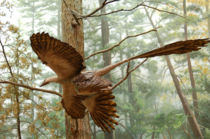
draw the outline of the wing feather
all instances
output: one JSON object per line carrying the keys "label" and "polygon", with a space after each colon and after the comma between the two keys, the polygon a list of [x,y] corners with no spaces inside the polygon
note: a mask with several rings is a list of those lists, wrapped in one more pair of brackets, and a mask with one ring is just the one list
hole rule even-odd
{"label": "wing feather", "polygon": [[80,73],[85,67],[83,64],[83,59],[81,55],[71,46],[66,43],[49,36],[49,34],[45,33],[37,33],[35,34],[34,34],[30,37],[32,49],[38,56],[43,63],[48,65],[57,75],[63,78],[68,77],[72,77]]}
{"label": "wing feather", "polygon": [[75,119],[79,119],[84,117],[85,115],[85,109],[86,109],[84,105],[83,105],[79,99],[72,97],[73,98],[69,98],[68,102],[65,103],[63,98],[61,102],[61,103],[63,106],[63,107],[67,113],[69,115],[73,118]]}

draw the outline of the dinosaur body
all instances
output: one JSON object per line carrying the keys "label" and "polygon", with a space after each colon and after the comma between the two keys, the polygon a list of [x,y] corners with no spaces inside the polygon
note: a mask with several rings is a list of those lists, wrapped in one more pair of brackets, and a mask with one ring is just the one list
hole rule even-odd
{"label": "dinosaur body", "polygon": [[81,55],[71,46],[66,43],[49,36],[48,34],[44,33],[39,33],[31,35],[31,44],[32,48],[42,62],[51,68],[58,76],[45,79],[41,86],[46,85],[49,83],[54,82],[61,84],[63,89],[63,94],[62,103],[65,110],[71,117],[76,119],[85,117],[86,109],[90,114],[96,125],[100,127],[105,131],[110,131],[110,128],[115,129],[114,125],[118,124],[115,118],[119,117],[116,113],[116,104],[113,99],[115,98],[112,94],[111,82],[101,77],[106,74],[118,66],[125,63],[135,59],[142,58],[148,58],[158,56],[174,54],[181,54],[193,51],[198,51],[201,47],[205,47],[208,42],[209,44],[209,39],[202,39],[182,41],[176,42],[143,54],[138,55],[100,69],[96,71],[92,71],[82,72],[85,67],[83,64],[83,59]]}

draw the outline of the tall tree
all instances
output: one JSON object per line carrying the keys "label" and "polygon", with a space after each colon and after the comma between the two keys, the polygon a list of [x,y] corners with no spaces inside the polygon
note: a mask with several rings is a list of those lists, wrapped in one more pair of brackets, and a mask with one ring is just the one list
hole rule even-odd
{"label": "tall tree", "polygon": [[[203,137],[198,123],[195,117],[195,116],[191,110],[187,101],[185,97],[182,92],[180,84],[171,62],[169,58],[169,56],[165,56],[166,61],[172,78],[178,95],[180,99],[184,110],[186,115],[187,115],[188,121],[195,136],[196,137],[200,139],[203,139]],[[145,11],[148,18],[153,28],[157,28],[156,27],[153,21],[146,8],[145,7]],[[159,34],[157,30],[156,34],[159,44],[161,47],[164,46],[162,39],[161,39]]]}
{"label": "tall tree", "polygon": [[[198,100],[196,91],[195,80],[193,75],[192,66],[191,62],[190,55],[189,53],[185,54],[187,55],[187,60],[189,73],[190,79],[192,90],[193,105],[194,111],[196,118],[198,118]],[[188,38],[187,22],[187,11],[186,4],[186,0],[183,0],[183,8],[185,21],[184,24],[184,35],[186,41]]]}
{"label": "tall tree", "polygon": [[[75,19],[70,10],[74,10],[78,12],[78,13],[82,13],[82,0],[64,0],[66,1],[62,1],[62,29],[63,39],[64,41],[69,43],[71,46],[75,47],[78,52],[82,55],[84,55],[84,44],[83,25],[82,20],[78,21],[79,20]],[[87,114],[86,115],[83,119],[72,119],[69,115],[68,117],[66,113],[66,138],[69,139],[89,139],[91,138],[90,131],[89,118]],[[71,85],[71,90],[74,90],[75,89],[73,85]]]}
{"label": "tall tree", "polygon": [[[110,30],[109,32],[109,24],[107,19],[106,16],[102,16],[101,19],[101,44],[104,50],[107,47],[109,43]],[[105,67],[111,64],[111,51],[110,51],[103,53],[104,68]],[[105,132],[104,133],[104,138],[107,139],[113,139],[113,131],[109,132],[111,133]],[[105,75],[105,78],[111,81],[111,74],[109,73]],[[101,9],[101,14],[105,14],[106,13],[106,9],[105,7]],[[99,0],[99,5],[102,5],[103,4],[105,0]]]}

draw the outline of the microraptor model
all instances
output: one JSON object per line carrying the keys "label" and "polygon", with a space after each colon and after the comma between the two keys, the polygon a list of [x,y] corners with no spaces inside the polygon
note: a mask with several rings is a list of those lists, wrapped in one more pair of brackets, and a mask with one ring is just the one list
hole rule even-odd
{"label": "microraptor model", "polygon": [[111,82],[101,77],[116,67],[122,64],[130,61],[134,59],[143,58],[148,58],[158,56],[174,54],[182,54],[201,49],[201,47],[205,47],[210,41],[209,39],[201,39],[181,41],[169,44],[165,46],[151,51],[146,53],[135,56],[95,71],[81,71],[86,68],[83,64],[84,60],[83,58],[73,47],[66,43],[49,36],[48,34],[43,32],[34,34],[30,37],[32,49],[38,56],[42,63],[48,66],[56,73],[57,77],[53,77],[45,79],[41,86],[43,86],[49,83],[54,82],[61,84],[63,89],[63,94],[61,102],[66,112],[70,116],[75,119],[83,118],[85,115],[86,108],[96,125],[100,127],[104,131],[110,132],[110,128],[115,129],[114,125],[116,125],[119,123],[114,119],[119,117],[116,113],[116,104],[114,101],[115,96],[112,95],[112,86]]}

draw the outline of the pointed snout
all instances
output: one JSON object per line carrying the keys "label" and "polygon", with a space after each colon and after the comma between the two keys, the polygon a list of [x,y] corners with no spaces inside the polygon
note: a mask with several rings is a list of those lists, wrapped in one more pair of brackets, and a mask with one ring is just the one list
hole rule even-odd
{"label": "pointed snout", "polygon": [[41,87],[53,82],[57,83],[59,80],[57,77],[51,77],[46,79],[45,79],[41,85],[39,86]]}

